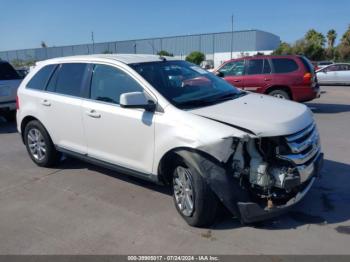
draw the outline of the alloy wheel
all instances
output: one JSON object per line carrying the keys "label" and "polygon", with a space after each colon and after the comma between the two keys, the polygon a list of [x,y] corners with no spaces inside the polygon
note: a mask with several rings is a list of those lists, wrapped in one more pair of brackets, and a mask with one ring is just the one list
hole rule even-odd
{"label": "alloy wheel", "polygon": [[192,179],[191,171],[187,168],[180,166],[178,166],[175,170],[173,180],[173,188],[176,204],[178,208],[184,216],[188,216],[188,217],[192,215],[194,210],[194,195]]}
{"label": "alloy wheel", "polygon": [[39,130],[35,128],[33,128],[29,130],[27,137],[27,141],[30,152],[33,157],[38,161],[42,161],[46,156],[46,149],[47,149],[45,141],[43,136]]}

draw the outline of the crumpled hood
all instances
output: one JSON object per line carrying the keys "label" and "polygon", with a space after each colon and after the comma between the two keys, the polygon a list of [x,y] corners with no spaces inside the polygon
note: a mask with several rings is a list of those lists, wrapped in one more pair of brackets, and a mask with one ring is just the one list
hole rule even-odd
{"label": "crumpled hood", "polygon": [[261,137],[287,135],[295,133],[312,123],[313,119],[312,113],[305,105],[298,103],[284,100],[265,95],[248,93],[248,94],[239,98],[227,101],[214,105],[206,107],[189,110],[191,113],[217,121],[248,130]]}

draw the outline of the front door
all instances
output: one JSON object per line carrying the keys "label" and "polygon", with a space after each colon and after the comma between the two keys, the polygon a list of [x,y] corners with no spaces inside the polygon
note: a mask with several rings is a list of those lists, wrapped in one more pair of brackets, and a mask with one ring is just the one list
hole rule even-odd
{"label": "front door", "polygon": [[234,61],[228,62],[221,67],[218,71],[222,73],[223,74],[223,78],[232,85],[238,88],[243,88],[244,84],[245,77],[244,76],[244,60],[237,60],[239,61]]}
{"label": "front door", "polygon": [[120,94],[131,92],[144,91],[141,85],[132,77],[126,72],[121,69],[108,65],[96,64],[93,69],[91,82],[89,99],[85,100],[82,105],[83,109],[83,118],[88,147],[88,156],[120,166],[144,173],[151,173],[152,169],[154,150],[154,135],[155,130],[154,121],[154,113],[146,111],[142,109],[127,109],[119,106]]}

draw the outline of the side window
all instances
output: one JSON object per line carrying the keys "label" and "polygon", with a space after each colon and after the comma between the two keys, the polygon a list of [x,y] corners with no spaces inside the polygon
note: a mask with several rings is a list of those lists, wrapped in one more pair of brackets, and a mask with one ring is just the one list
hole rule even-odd
{"label": "side window", "polygon": [[8,80],[21,79],[21,78],[18,74],[10,64],[6,62],[0,62],[0,80]]}
{"label": "side window", "polygon": [[40,90],[44,90],[50,77],[56,66],[57,65],[49,65],[40,69],[31,79],[27,84],[27,88],[31,89]]}
{"label": "side window", "polygon": [[266,59],[264,59],[264,61],[263,74],[270,74],[271,72],[271,67],[269,61]]}
{"label": "side window", "polygon": [[240,76],[244,74],[244,60],[239,60],[241,61],[229,62],[224,65],[224,66],[219,69],[220,72],[224,74],[224,77],[229,76]]}
{"label": "side window", "polygon": [[86,71],[87,64],[83,63],[67,63],[60,66],[59,70],[56,70],[49,83],[47,89],[49,91],[72,96],[81,96],[81,89],[85,71]]}
{"label": "side window", "polygon": [[329,72],[338,71],[339,71],[339,66],[337,65],[332,65],[328,67],[327,67],[325,71]]}
{"label": "side window", "polygon": [[293,59],[283,58],[276,58],[271,60],[274,68],[275,73],[289,73],[297,70],[298,69],[298,65],[297,64]]}
{"label": "side window", "polygon": [[126,73],[114,67],[105,65],[95,65],[94,67],[92,79],[91,83],[90,98],[96,100],[117,104],[119,104],[120,96],[121,94],[131,92],[142,92],[143,88],[130,76]]}
{"label": "side window", "polygon": [[262,74],[263,70],[263,59],[253,59],[248,61],[247,70],[246,68],[247,75],[251,75]]}

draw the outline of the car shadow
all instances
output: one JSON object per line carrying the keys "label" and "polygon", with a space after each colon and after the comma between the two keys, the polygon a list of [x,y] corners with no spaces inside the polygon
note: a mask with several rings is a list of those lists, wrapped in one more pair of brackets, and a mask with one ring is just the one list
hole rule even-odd
{"label": "car shadow", "polygon": [[[350,193],[348,189],[350,186],[350,165],[325,159],[324,166],[321,173],[323,178],[317,180],[305,198],[297,205],[284,215],[275,218],[250,225],[242,225],[238,219],[233,217],[231,213],[227,211],[224,207],[220,210],[216,223],[209,228],[216,230],[224,230],[238,228],[244,226],[249,227],[253,227],[258,229],[273,230],[294,229],[306,225],[315,225],[322,226],[328,224],[333,224],[350,221],[350,210],[348,206],[350,202]],[[68,169],[81,169],[85,168],[132,184],[138,186],[159,192],[170,196],[172,193],[169,187],[158,185],[151,182],[123,174],[101,167],[97,166],[78,160],[71,158],[65,158],[57,168]]]}
{"label": "car shadow", "polygon": [[342,104],[332,104],[314,103],[304,103],[316,114],[333,114],[337,113],[350,112],[350,105]]}
{"label": "car shadow", "polygon": [[145,188],[162,193],[168,195],[172,195],[171,191],[169,187],[160,185],[147,180],[144,180],[140,178],[121,173],[106,168],[91,164],[87,162],[77,159],[63,156],[62,160],[56,168],[59,169],[86,169],[111,177]]}
{"label": "car shadow", "polygon": [[4,134],[15,133],[17,132],[16,123],[17,122],[8,122],[4,119],[1,116],[0,118],[0,134]]}

